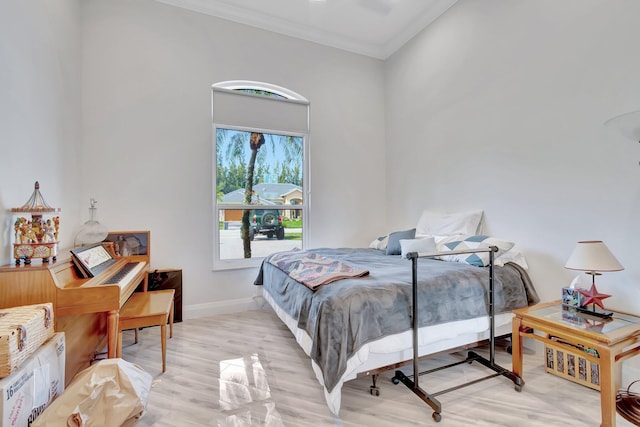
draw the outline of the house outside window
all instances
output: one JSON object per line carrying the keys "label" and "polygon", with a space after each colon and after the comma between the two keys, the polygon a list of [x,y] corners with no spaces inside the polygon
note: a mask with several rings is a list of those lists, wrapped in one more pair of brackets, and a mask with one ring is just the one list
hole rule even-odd
{"label": "house outside window", "polygon": [[215,192],[213,196],[214,220],[213,230],[214,250],[213,269],[225,269],[257,266],[268,254],[304,247],[307,230],[308,157],[308,124],[309,102],[301,96],[287,89],[265,83],[240,81],[218,83],[212,87],[212,109],[214,140],[213,180]]}

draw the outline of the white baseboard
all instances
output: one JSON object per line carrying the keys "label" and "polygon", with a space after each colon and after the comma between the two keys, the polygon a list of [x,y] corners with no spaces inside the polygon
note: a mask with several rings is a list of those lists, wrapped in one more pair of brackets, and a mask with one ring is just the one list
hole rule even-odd
{"label": "white baseboard", "polygon": [[183,319],[191,319],[210,316],[247,311],[252,310],[256,310],[264,308],[264,302],[261,296],[256,295],[254,297],[231,300],[227,300],[216,302],[183,306]]}

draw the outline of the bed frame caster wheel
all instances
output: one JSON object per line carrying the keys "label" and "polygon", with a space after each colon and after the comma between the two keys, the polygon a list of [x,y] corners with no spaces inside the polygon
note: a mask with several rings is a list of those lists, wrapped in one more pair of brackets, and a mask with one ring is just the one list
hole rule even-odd
{"label": "bed frame caster wheel", "polygon": [[400,383],[400,381],[397,377],[393,376],[391,380],[394,385],[396,385]]}
{"label": "bed frame caster wheel", "polygon": [[432,415],[433,420],[437,422],[440,422],[442,418],[441,414],[437,412],[434,412]]}
{"label": "bed frame caster wheel", "polygon": [[515,384],[514,388],[516,392],[521,392],[522,390],[522,385],[518,384]]}
{"label": "bed frame caster wheel", "polygon": [[379,388],[372,386],[370,386],[370,394],[374,396],[378,396],[380,395],[380,391]]}
{"label": "bed frame caster wheel", "polygon": [[512,346],[510,345],[508,345],[505,350],[507,350],[505,351],[509,354],[512,354]]}

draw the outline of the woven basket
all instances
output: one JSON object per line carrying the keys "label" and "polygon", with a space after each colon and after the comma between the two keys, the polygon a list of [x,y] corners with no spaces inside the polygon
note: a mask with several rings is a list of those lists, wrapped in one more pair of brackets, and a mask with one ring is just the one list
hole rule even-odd
{"label": "woven basket", "polygon": [[0,378],[6,377],[16,370],[26,359],[54,334],[53,309],[51,302],[10,308],[0,309]]}
{"label": "woven basket", "polygon": [[573,349],[569,346],[557,345],[545,343],[546,366],[545,371],[593,389],[600,390],[599,359],[595,357],[577,349]]}

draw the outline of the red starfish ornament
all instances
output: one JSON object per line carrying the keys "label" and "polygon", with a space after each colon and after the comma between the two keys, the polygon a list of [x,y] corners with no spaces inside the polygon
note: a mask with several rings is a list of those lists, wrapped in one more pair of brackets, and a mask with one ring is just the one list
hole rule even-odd
{"label": "red starfish ornament", "polygon": [[598,306],[604,310],[604,306],[603,305],[602,300],[607,298],[611,296],[611,295],[599,293],[596,287],[593,283],[589,291],[584,290],[579,288],[579,292],[586,297],[582,302],[584,306],[588,306],[589,304],[593,304]]}

